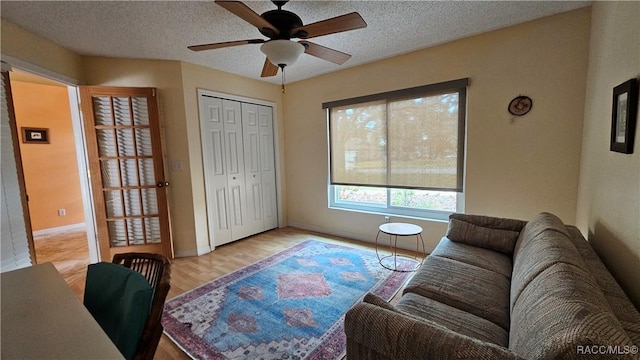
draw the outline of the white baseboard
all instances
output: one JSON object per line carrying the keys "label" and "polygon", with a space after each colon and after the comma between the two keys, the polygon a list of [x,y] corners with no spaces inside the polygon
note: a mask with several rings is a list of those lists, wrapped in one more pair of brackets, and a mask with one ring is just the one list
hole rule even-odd
{"label": "white baseboard", "polygon": [[86,223],[81,223],[73,224],[57,227],[38,230],[33,232],[34,237],[55,235],[67,232],[81,230],[86,228]]}
{"label": "white baseboard", "polygon": [[[375,244],[376,232],[372,234],[366,234],[354,233],[346,231],[342,231],[333,229],[328,229],[324,227],[319,227],[314,225],[303,223],[297,222],[293,222],[289,221],[289,226],[301,229],[342,237],[346,238],[365,242]],[[401,242],[399,241],[397,245],[399,248],[407,250],[415,250],[415,242]],[[426,246],[426,253],[431,253],[435,247],[430,246]]]}
{"label": "white baseboard", "polygon": [[203,255],[208,253],[212,251],[208,245],[206,248],[201,249],[201,251],[195,250],[178,250],[174,252],[174,254],[175,258],[194,257]]}

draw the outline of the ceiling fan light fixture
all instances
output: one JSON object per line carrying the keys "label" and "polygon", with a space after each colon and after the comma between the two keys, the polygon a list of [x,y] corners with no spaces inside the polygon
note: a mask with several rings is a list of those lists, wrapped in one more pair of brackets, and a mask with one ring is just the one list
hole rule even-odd
{"label": "ceiling fan light fixture", "polygon": [[261,45],[260,49],[267,57],[271,63],[280,67],[289,66],[293,64],[305,50],[305,47],[300,43],[288,40],[280,39],[269,41]]}

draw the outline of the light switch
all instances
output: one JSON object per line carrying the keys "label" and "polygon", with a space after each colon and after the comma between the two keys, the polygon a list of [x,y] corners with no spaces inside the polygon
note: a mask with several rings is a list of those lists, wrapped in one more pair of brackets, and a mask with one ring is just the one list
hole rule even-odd
{"label": "light switch", "polygon": [[178,160],[173,160],[171,166],[172,171],[182,171],[183,169],[183,165],[182,161]]}

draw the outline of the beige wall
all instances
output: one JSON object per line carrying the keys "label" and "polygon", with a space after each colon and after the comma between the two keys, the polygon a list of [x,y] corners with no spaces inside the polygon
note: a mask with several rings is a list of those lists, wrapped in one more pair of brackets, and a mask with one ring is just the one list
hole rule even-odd
{"label": "beige wall", "polygon": [[[21,154],[26,188],[29,199],[29,209],[33,231],[84,223],[84,214],[74,137],[71,120],[71,115],[66,86],[57,86],[16,81],[12,79],[11,83],[17,127],[19,132]],[[49,128],[49,144],[24,143],[21,127]],[[66,209],[66,216],[58,216],[58,209]]]}
{"label": "beige wall", "polygon": [[[590,8],[579,10],[546,18],[377,62],[352,68],[288,85],[285,97],[285,121],[288,206],[288,217],[290,225],[369,240],[374,239],[379,224],[383,222],[382,216],[327,209],[327,145],[325,112],[320,108],[323,102],[456,79],[469,77],[468,100],[466,184],[466,212],[529,219],[541,211],[551,211],[568,223],[574,223],[580,160],[585,83],[589,40]],[[508,102],[520,93],[533,98],[533,110],[524,117],[513,119],[506,110]],[[408,219],[424,227],[424,238],[433,247],[446,230],[446,224]]]}
{"label": "beige wall", "polygon": [[278,86],[178,61],[120,59],[91,57],[85,59],[86,73],[84,77],[89,85],[116,86],[153,87],[158,89],[162,129],[164,136],[166,175],[171,184],[169,191],[169,202],[175,253],[177,257],[199,255],[210,251],[206,211],[197,96],[197,89],[201,88],[229,94],[270,101],[280,105],[281,101]]}
{"label": "beige wall", "polygon": [[[284,139],[281,110],[282,102],[279,86],[250,79],[200,66],[182,62],[182,75],[184,90],[183,94],[185,107],[186,123],[184,124],[188,141],[183,148],[184,156],[180,160],[184,162],[184,171],[190,172],[191,185],[194,213],[195,236],[198,254],[208,252],[210,248],[209,233],[208,234],[205,192],[199,117],[197,90],[204,89],[226,94],[271,102],[276,104],[278,112],[275,116],[278,121],[276,125],[278,132],[276,136],[279,140],[279,153],[284,154]],[[281,156],[278,160],[282,171],[284,170],[284,163]],[[284,184],[277,190],[279,194],[284,194]],[[176,159],[175,154],[171,153],[168,158]],[[183,252],[182,255],[196,255],[193,253]],[[280,219],[282,225],[287,219]]]}
{"label": "beige wall", "polygon": [[587,81],[584,128],[582,160],[577,213],[577,224],[589,240],[609,269],[619,281],[640,310],[640,125],[636,124],[634,153],[629,155],[609,151],[611,125],[612,91],[615,86],[632,78],[640,78],[640,2],[595,2],[593,8],[589,62]]}
{"label": "beige wall", "polygon": [[6,55],[67,77],[81,83],[82,79],[82,57],[67,49],[33,34],[14,24],[1,18],[0,23],[1,40],[0,43],[2,55]]}
{"label": "beige wall", "polygon": [[194,211],[191,188],[191,180],[189,171],[171,171],[171,163],[169,159],[179,159],[188,163],[188,145],[191,140],[187,136],[182,80],[181,63],[177,61],[122,59],[95,57],[85,57],[86,80],[87,84],[92,85],[130,87],[152,87],[157,88],[163,146],[165,150],[165,175],[170,184],[168,197],[171,216],[172,233],[175,252],[196,251],[196,236],[194,222]]}

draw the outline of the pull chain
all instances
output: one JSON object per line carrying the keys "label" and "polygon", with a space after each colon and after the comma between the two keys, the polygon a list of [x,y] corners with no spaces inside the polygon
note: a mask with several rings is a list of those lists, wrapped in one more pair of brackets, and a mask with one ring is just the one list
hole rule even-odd
{"label": "pull chain", "polygon": [[285,75],[285,66],[282,66],[281,83],[281,91],[283,95],[285,92],[285,86],[284,86],[286,78]]}

